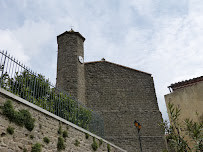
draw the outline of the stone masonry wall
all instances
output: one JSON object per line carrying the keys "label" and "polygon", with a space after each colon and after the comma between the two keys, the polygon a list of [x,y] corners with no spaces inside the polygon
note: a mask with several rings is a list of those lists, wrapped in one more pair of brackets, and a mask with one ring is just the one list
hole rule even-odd
{"label": "stone masonry wall", "polygon": [[[35,120],[35,125],[34,129],[30,132],[25,127],[21,127],[11,122],[9,122],[8,118],[2,115],[2,109],[0,109],[0,152],[21,152],[27,150],[27,152],[31,152],[31,147],[36,143],[42,144],[42,152],[57,152],[57,145],[59,134],[57,133],[60,125],[62,126],[62,130],[66,130],[68,132],[68,136],[65,140],[65,144],[66,148],[62,151],[73,152],[89,152],[93,151],[91,145],[93,142],[93,136],[96,137],[96,141],[99,145],[99,140],[101,138],[71,123],[52,114],[12,94],[0,88],[0,107],[8,100],[12,100],[15,110],[26,109],[30,112],[32,116]],[[116,152],[125,151],[103,139],[103,144],[99,147],[97,151],[100,152],[107,151],[107,143],[109,143],[111,148],[111,152]],[[6,130],[8,126],[15,128],[13,135],[8,134]],[[50,140],[49,144],[44,143],[43,140],[44,137],[48,137]],[[85,133],[90,133],[89,139],[85,139]],[[74,146],[77,139],[81,143],[77,146]],[[33,140],[32,138],[33,135]]]}
{"label": "stone masonry wall", "polygon": [[139,146],[137,130],[133,123],[135,119],[136,120],[141,123],[142,127],[141,132],[141,139],[143,150],[145,152],[159,152],[165,149],[164,131],[159,125],[162,121],[162,117],[158,107],[154,86],[153,79],[150,74],[145,73],[104,61],[97,62],[91,62],[85,64],[86,87],[86,96],[87,106],[101,114],[103,116],[104,120],[105,139],[109,140],[115,144],[120,146],[130,152],[135,152],[133,151],[139,150]]}
{"label": "stone masonry wall", "polygon": [[77,32],[64,32],[64,33],[58,36],[57,39],[58,47],[57,68],[57,79],[56,83],[57,87],[69,93],[71,93],[69,94],[85,104],[85,84],[84,67],[84,63],[80,63],[78,59],[79,55],[80,56],[84,58],[84,47],[83,49],[84,38]]}

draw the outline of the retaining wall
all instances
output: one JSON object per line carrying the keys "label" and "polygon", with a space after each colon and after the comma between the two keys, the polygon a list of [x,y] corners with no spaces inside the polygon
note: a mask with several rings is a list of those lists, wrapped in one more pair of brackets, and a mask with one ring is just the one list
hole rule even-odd
{"label": "retaining wall", "polygon": [[[111,152],[124,152],[126,151],[113,144],[91,133],[84,129],[79,127],[74,124],[63,119],[35,105],[1,88],[0,89],[0,106],[3,106],[7,100],[11,100],[15,110],[27,109],[35,120],[35,126],[33,130],[29,131],[24,127],[19,126],[14,123],[9,121],[7,117],[3,115],[1,108],[0,111],[0,152],[20,152],[25,151],[30,152],[34,144],[38,143],[42,145],[42,152],[53,152],[58,151],[57,148],[58,138],[60,135],[58,134],[59,126],[61,126],[63,131],[68,131],[68,137],[64,139],[64,143],[66,148],[62,151],[73,152],[78,151],[85,152],[89,152],[93,151],[92,146],[94,136],[98,145],[99,145],[99,141],[103,141],[102,145],[99,146],[97,150],[99,152],[107,151],[107,145],[109,144]],[[6,131],[9,126],[14,128],[14,134],[10,134]],[[45,137],[49,138],[50,141],[47,145],[43,140],[44,136]],[[76,147],[76,140],[79,141],[79,145]],[[87,140],[85,134],[89,134],[90,135]]]}

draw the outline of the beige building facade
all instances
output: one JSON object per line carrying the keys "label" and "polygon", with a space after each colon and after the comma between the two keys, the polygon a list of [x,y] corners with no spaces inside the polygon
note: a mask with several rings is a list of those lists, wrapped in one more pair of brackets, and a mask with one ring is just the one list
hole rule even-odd
{"label": "beige building facade", "polygon": [[[181,109],[179,119],[178,119],[181,126],[184,126],[184,120],[187,119],[194,120],[192,121],[198,122],[203,121],[203,76],[173,84],[172,85],[168,87],[170,91],[170,93],[166,95],[165,96],[165,100],[167,107],[168,114],[169,116],[168,105],[169,101],[170,103],[174,104],[174,106],[179,108]],[[193,147],[194,142],[193,144],[192,142],[186,133],[182,130],[181,133],[181,135],[185,136],[185,139],[188,143],[190,147]],[[169,118],[170,120],[170,115]]]}
{"label": "beige building facade", "polygon": [[193,119],[195,121],[199,121],[199,119],[203,117],[203,76],[196,78],[180,82],[173,84],[172,83],[170,87],[169,85],[170,92],[171,91],[169,94],[165,95],[165,101],[167,105],[170,102],[181,109],[180,121],[181,120],[183,120],[187,118]]}

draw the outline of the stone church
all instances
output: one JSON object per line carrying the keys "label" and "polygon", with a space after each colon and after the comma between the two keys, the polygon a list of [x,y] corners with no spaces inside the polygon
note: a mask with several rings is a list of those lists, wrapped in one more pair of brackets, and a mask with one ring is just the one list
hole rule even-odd
{"label": "stone church", "polygon": [[130,152],[139,151],[139,146],[138,133],[133,121],[137,120],[142,126],[140,131],[142,148],[143,152],[160,152],[165,149],[164,130],[159,125],[162,121],[162,116],[159,110],[156,97],[153,79],[152,75],[148,73],[114,63],[104,60],[93,62],[84,62],[84,46],[83,46],[85,39],[80,33],[72,30],[63,33],[57,36],[58,49],[57,70],[57,87],[69,93],[90,108],[102,115],[104,122],[104,138],[113,143]]}

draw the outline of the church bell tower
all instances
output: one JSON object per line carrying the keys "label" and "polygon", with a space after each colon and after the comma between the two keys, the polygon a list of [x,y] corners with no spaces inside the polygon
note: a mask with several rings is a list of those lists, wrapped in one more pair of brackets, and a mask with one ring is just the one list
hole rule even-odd
{"label": "church bell tower", "polygon": [[70,31],[67,31],[57,36],[58,49],[57,66],[57,77],[56,84],[57,88],[58,88],[67,92],[72,96],[76,98],[81,102],[85,104],[86,104],[85,99],[85,85],[84,64],[84,44],[85,38],[78,32],[76,32],[71,29]]}

